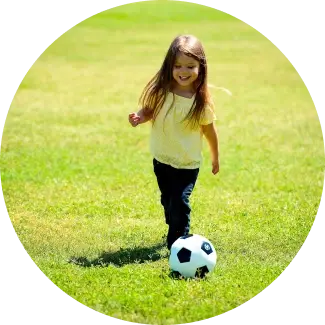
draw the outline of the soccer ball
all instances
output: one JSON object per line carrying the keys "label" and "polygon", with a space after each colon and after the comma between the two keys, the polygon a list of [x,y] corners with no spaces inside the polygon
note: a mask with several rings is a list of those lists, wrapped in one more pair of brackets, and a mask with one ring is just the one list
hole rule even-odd
{"label": "soccer ball", "polygon": [[172,271],[177,272],[186,278],[204,277],[207,273],[212,271],[215,268],[217,256],[216,252],[213,246],[210,241],[203,237],[199,235],[194,234],[190,234],[179,238],[172,244],[169,260],[169,264]]}

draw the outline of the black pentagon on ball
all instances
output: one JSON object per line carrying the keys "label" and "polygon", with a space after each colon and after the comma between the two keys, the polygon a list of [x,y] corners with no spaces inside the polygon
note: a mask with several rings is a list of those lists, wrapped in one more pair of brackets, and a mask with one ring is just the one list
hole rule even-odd
{"label": "black pentagon on ball", "polygon": [[201,278],[205,277],[205,276],[209,271],[208,267],[206,266],[202,266],[204,267],[200,267],[196,270],[195,277]]}
{"label": "black pentagon on ball", "polygon": [[182,279],[183,277],[180,272],[172,270],[171,271],[169,277],[173,279]]}
{"label": "black pentagon on ball", "polygon": [[183,247],[177,254],[178,258],[180,263],[185,263],[190,261],[191,255],[191,251]]}
{"label": "black pentagon on ball", "polygon": [[210,244],[206,242],[203,242],[201,246],[201,249],[208,255],[212,253],[213,252],[212,248]]}

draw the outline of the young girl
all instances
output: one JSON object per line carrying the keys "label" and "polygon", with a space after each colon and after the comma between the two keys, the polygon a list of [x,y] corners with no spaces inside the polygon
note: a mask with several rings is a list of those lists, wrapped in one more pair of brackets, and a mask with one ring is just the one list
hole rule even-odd
{"label": "young girl", "polygon": [[169,226],[167,238],[167,245],[169,250],[176,239],[189,233],[191,208],[189,202],[189,198],[194,188],[198,175],[202,157],[201,153],[202,145],[202,134],[206,137],[210,148],[212,163],[212,173],[217,174],[219,170],[218,139],[214,123],[215,117],[207,83],[207,62],[202,44],[196,37],[189,35],[182,35],[174,39],[170,46],[161,68],[144,89],[139,101],[141,109],[136,113],[129,114],[129,121],[133,127],[148,121],[152,121],[150,148],[152,153],[154,170],[161,193],[161,203],[164,208],[166,221]]}

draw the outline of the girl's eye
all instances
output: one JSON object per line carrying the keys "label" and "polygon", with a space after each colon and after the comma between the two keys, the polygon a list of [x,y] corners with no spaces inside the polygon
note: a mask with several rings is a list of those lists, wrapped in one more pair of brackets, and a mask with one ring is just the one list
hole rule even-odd
{"label": "girl's eye", "polygon": [[[180,69],[182,67],[180,65],[176,65],[174,66],[176,69]],[[194,66],[187,66],[188,69],[193,69],[196,67]]]}

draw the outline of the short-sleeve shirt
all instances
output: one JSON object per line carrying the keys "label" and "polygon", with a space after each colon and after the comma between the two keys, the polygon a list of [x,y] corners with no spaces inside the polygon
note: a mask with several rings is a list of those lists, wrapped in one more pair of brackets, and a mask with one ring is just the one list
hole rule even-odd
{"label": "short-sleeve shirt", "polygon": [[[150,147],[153,157],[160,162],[179,169],[195,169],[200,167],[202,159],[202,133],[200,128],[192,128],[184,119],[190,111],[195,97],[189,98],[182,97],[172,93],[169,93],[163,105],[152,126],[150,142]],[[199,122],[200,125],[207,125],[212,123],[216,118],[213,109],[207,106]]]}

